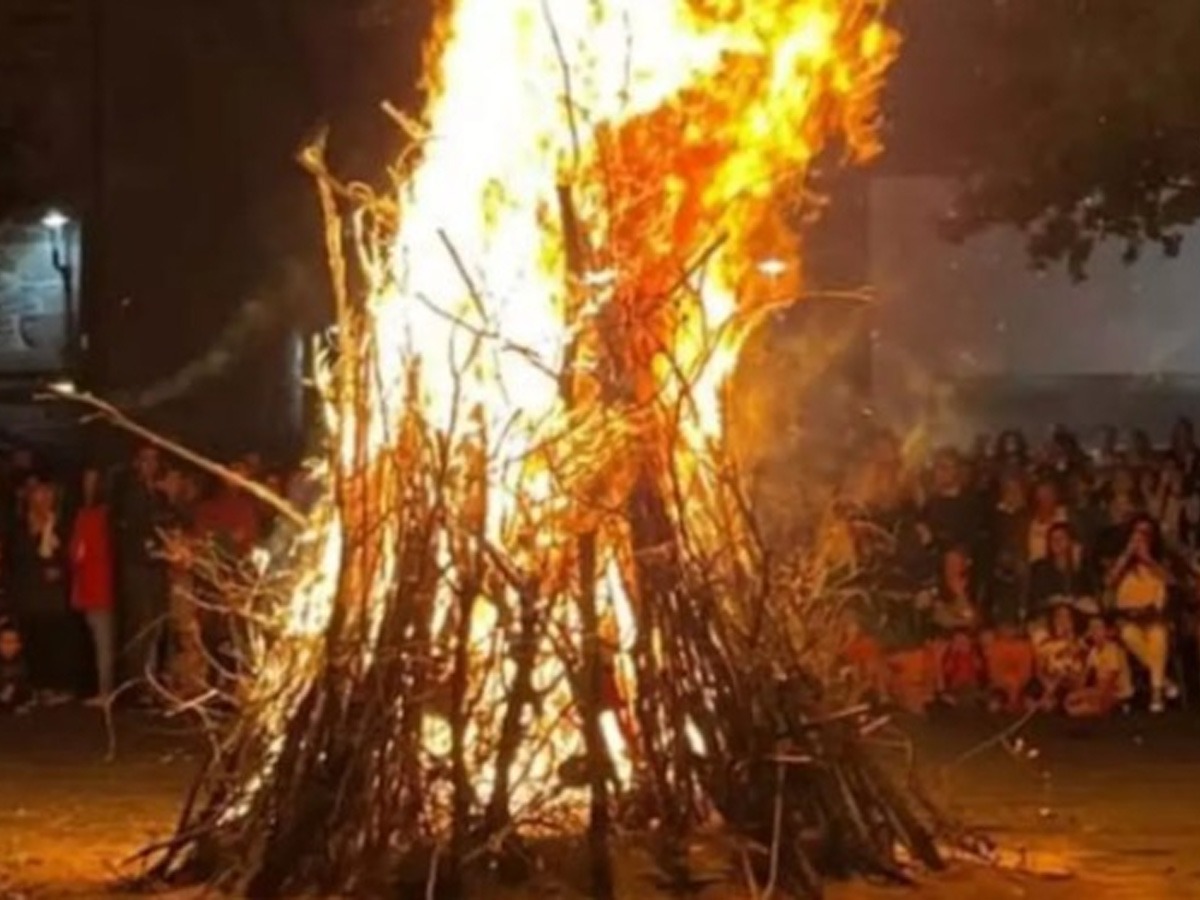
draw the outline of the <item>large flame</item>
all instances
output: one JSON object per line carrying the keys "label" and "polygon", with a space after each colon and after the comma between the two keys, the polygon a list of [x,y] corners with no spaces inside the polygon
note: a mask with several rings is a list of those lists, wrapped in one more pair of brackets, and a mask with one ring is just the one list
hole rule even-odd
{"label": "large flame", "polygon": [[[394,548],[398,520],[353,522],[344,491],[396,491],[405,476],[387,463],[417,420],[455,462],[446,476],[465,500],[444,511],[448,535],[439,551],[446,573],[463,567],[455,535],[469,536],[538,581],[538,615],[549,619],[537,673],[542,721],[571,723],[572,696],[554,636],[579,630],[575,607],[552,602],[576,573],[571,547],[580,534],[598,536],[597,598],[619,656],[634,641],[638,616],[621,508],[645,472],[671,473],[671,514],[695,542],[721,538],[723,526],[708,500],[720,489],[714,457],[722,432],[721,395],[744,336],[762,310],[796,294],[800,282],[795,222],[806,172],[829,149],[862,158],[875,152],[876,93],[897,41],[881,21],[883,0],[457,0],[440,15],[428,55],[429,101],[419,148],[400,167],[395,232],[381,249],[365,234],[363,265],[372,280],[364,347],[341,347],[370,361],[371,375],[354,390],[330,384],[327,419],[340,445],[331,462],[343,495],[319,516],[313,571],[286,611],[293,640],[319,636],[348,593],[361,597],[368,622],[405,565]],[[501,611],[482,599],[469,611],[480,697],[504,696],[510,674],[498,651]],[[517,763],[534,792],[553,780],[555,762],[580,749],[578,729],[553,726]],[[368,527],[377,558],[355,568],[368,583],[347,584],[346,548],[357,546]],[[435,759],[449,752],[447,725],[432,716],[425,722],[428,754]],[[433,632],[455,619],[454,576],[439,590]],[[484,702],[470,740],[493,744],[498,723]],[[605,737],[622,756],[624,738],[610,717]],[[285,698],[288,673],[277,672],[264,683]],[[480,768],[481,786],[496,776]]]}

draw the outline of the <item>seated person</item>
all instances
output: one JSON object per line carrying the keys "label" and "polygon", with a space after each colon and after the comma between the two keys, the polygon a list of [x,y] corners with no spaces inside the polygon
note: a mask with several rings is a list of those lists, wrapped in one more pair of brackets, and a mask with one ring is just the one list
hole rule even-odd
{"label": "seated person", "polygon": [[942,556],[939,587],[932,605],[932,623],[943,638],[960,631],[975,631],[981,624],[980,608],[975,593],[972,577],[972,559],[966,548],[961,545],[949,548]]}
{"label": "seated person", "polygon": [[855,691],[860,697],[881,697],[887,693],[887,673],[882,643],[863,629],[857,617],[851,615],[847,620],[846,642],[842,652],[842,659],[846,665],[846,670]]}
{"label": "seated person", "polygon": [[1017,713],[1022,711],[1030,687],[1035,675],[1036,663],[1032,642],[1011,623],[1003,623],[993,631],[985,632],[981,641],[988,685],[992,692],[991,708],[997,712]]}
{"label": "seated person", "polygon": [[971,577],[972,560],[965,547],[959,545],[947,549],[941,558],[941,576],[937,593],[933,600],[931,614],[935,634],[931,646],[936,657],[939,693],[952,702],[960,702],[982,687],[983,665],[974,636],[982,621]]}
{"label": "seated person", "polygon": [[1126,649],[1148,672],[1151,691],[1150,712],[1161,713],[1165,707],[1165,700],[1177,696],[1177,689],[1166,675],[1169,655],[1169,631],[1165,615],[1169,589],[1173,580],[1163,561],[1163,550],[1157,526],[1149,516],[1139,516],[1134,520],[1125,549],[1109,569],[1108,582],[1114,593],[1120,638]]}
{"label": "seated person", "polygon": [[22,640],[19,632],[12,622],[5,620],[0,622],[0,713],[21,711],[32,703],[33,698],[24,657]]}
{"label": "seated person", "polygon": [[937,695],[939,682],[937,657],[928,645],[919,645],[889,652],[886,659],[887,671],[887,694],[900,709],[915,715],[923,715]]}
{"label": "seated person", "polygon": [[1066,707],[1069,714],[1078,717],[1107,715],[1116,707],[1129,701],[1134,693],[1128,658],[1125,650],[1117,641],[1110,624],[1100,617],[1092,617],[1087,626],[1087,654],[1085,660],[1085,686],[1075,691],[1067,698]]}
{"label": "seated person", "polygon": [[1063,708],[1067,697],[1086,684],[1085,648],[1079,634],[1079,628],[1074,610],[1066,605],[1058,605],[1053,608],[1047,625],[1034,628],[1033,642],[1036,659],[1037,678],[1041,688],[1043,708],[1049,711]]}
{"label": "seated person", "polygon": [[1047,616],[1052,606],[1064,603],[1084,612],[1098,613],[1095,584],[1082,564],[1080,548],[1069,524],[1059,523],[1050,528],[1046,538],[1047,552],[1046,556],[1034,562],[1030,570],[1028,609],[1031,617]]}
{"label": "seated person", "polygon": [[959,705],[979,698],[979,693],[983,686],[985,669],[978,647],[972,637],[962,630],[953,634],[940,655],[940,697],[952,705]]}

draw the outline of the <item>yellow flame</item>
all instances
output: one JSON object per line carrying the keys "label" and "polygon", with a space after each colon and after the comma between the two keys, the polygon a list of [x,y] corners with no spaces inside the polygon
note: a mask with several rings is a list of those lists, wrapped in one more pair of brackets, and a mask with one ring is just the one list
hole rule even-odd
{"label": "yellow flame", "polygon": [[[555,637],[580,632],[575,605],[549,602],[576,578],[571,547],[581,533],[601,540],[596,592],[621,657],[636,641],[637,601],[629,585],[627,532],[616,522],[640,471],[673,471],[680,484],[671,512],[701,539],[720,537],[722,525],[705,503],[718,489],[712,451],[722,432],[721,393],[757,311],[798,289],[799,263],[787,200],[817,155],[838,138],[860,158],[876,151],[873,117],[879,83],[897,39],[881,22],[882,0],[461,0],[445,5],[429,49],[427,136],[401,180],[396,231],[385,253],[363,256],[373,283],[368,308],[373,368],[365,396],[329,394],[327,418],[338,439],[335,466],[372,476],[358,490],[394,490],[398,475],[385,465],[412,414],[459,456],[476,447],[479,469],[455,473],[475,499],[449,514],[451,527],[482,517],[481,539],[542,580],[538,613],[544,626],[535,679],[543,738],[526,742],[510,774],[523,776],[516,803],[552,792],[557,766],[582,749],[568,666]],[[494,747],[513,666],[490,664],[512,625],[482,600],[473,606],[471,629],[479,714],[469,724],[469,740],[477,749]],[[320,518],[317,568],[290,600],[286,635],[313,641],[330,621],[350,526],[333,512]],[[394,523],[384,522],[370,584],[353,586],[369,607],[380,606],[395,577]],[[434,757],[449,753],[447,723],[432,715],[425,721],[426,751]],[[433,634],[451,628],[454,590],[438,591]],[[617,757],[630,753],[613,713],[602,718],[605,741]],[[483,792],[496,780],[485,750],[473,767]],[[626,690],[636,690],[628,660],[613,668]],[[454,569],[453,536],[439,551],[444,568]],[[705,751],[701,733],[690,722],[687,737],[696,753]],[[626,779],[632,766],[620,757],[616,769]]]}

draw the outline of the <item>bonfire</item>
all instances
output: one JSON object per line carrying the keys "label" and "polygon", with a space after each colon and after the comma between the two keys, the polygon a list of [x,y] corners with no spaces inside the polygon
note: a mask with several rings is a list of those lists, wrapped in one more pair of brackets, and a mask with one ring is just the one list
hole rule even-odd
{"label": "bonfire", "polygon": [[428,45],[428,108],[418,121],[392,112],[412,140],[386,196],[327,171],[319,145],[303,153],[324,207],[337,319],[316,372],[325,414],[326,454],[312,469],[321,497],[300,512],[290,549],[273,560],[271,586],[247,603],[247,651],[234,717],[188,803],[174,840],[156,850],[155,876],[255,895],[459,895],[486,873],[535,856],[540,841],[575,840],[584,849],[593,896],[637,896],[614,875],[614,848],[625,834],[645,837],[665,885],[692,881],[689,848],[699,835],[717,835],[753,885],[814,895],[827,874],[858,873],[905,879],[904,861],[939,862],[926,825],[865,750],[861,732],[878,724],[864,707],[846,709],[824,677],[838,648],[820,606],[819,562],[809,553],[778,561],[762,545],[723,431],[728,382],[743,342],[768,312],[801,294],[795,221],[811,207],[805,177],[817,160],[863,161],[876,153],[877,94],[898,42],[872,0],[460,0],[445,4]]}

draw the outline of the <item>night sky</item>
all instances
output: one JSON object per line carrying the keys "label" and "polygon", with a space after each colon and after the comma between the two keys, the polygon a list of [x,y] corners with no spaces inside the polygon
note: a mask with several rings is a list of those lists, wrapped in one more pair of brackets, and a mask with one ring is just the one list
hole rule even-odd
{"label": "night sky", "polygon": [[[283,333],[309,334],[324,323],[327,299],[314,191],[293,160],[298,147],[324,125],[330,131],[332,167],[344,176],[382,184],[383,173],[402,147],[400,135],[378,106],[385,99],[415,112],[420,107],[421,46],[430,20],[429,3],[386,0],[112,0],[90,6],[81,0],[1,0],[3,10],[76,10],[75,107],[56,94],[60,128],[77,145],[34,190],[37,203],[58,191],[86,208],[97,198],[101,268],[86,309],[93,347],[91,382],[108,392],[160,384],[232,334],[222,376],[151,414],[179,423],[217,422],[222,432],[252,431],[262,420],[257,408],[279,402],[269,391],[251,400],[246,390],[280,379]],[[1030,286],[1018,240],[981,241],[965,258],[985,261],[984,269],[953,275],[943,269],[956,259],[952,250],[942,257],[931,230],[932,208],[885,211],[905,232],[890,249],[933,266],[919,289],[888,291],[905,299],[889,310],[891,340],[932,334],[920,324],[938,298],[938,286],[953,294],[939,345],[904,348],[939,365],[951,358],[960,369],[1145,369],[1167,354],[1173,368],[1190,367],[1196,350],[1179,335],[1179,304],[1147,318],[1135,307],[1136,328],[1112,313],[1129,307],[1134,286],[1184,300],[1191,290],[1176,270],[1134,276],[1105,265],[1085,290],[1067,291],[1067,300],[1039,288],[1003,315],[995,292],[982,299],[962,284],[981,278],[1020,294]],[[894,5],[906,47],[889,85],[888,153],[879,170],[890,175],[949,171],[954,148],[970,140],[972,129],[998,127],[971,106],[972,91],[993,64],[960,37],[983,4],[905,0]],[[886,251],[871,271],[886,281],[912,278],[895,270]],[[240,339],[248,332],[274,335],[250,353]],[[844,240],[881,242],[878,223]],[[99,129],[78,127],[95,109],[104,110]],[[1003,279],[986,274],[998,253],[1002,257]],[[1060,332],[1070,339],[1048,348],[1047,335]],[[99,9],[104,19],[88,21],[85,11]],[[1179,346],[1164,345],[1166,331]]]}

